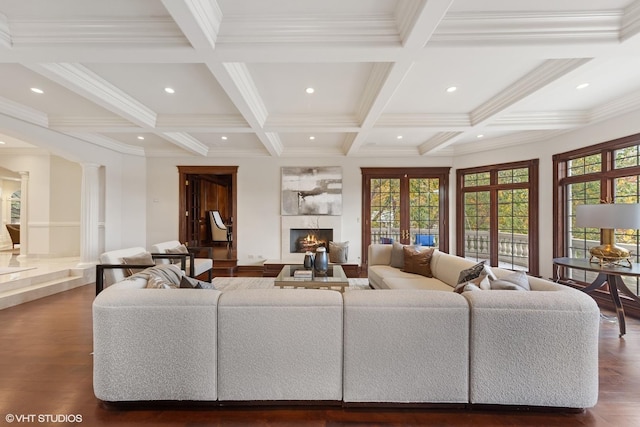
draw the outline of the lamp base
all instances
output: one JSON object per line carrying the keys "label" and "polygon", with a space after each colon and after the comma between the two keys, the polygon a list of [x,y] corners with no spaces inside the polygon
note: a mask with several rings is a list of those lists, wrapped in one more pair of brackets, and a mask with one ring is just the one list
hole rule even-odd
{"label": "lamp base", "polygon": [[[591,257],[589,262],[597,262],[601,265],[609,264],[630,267],[632,266],[631,262],[630,253],[628,250],[612,244],[605,244],[592,248],[589,250]],[[594,261],[595,258],[598,261]]]}

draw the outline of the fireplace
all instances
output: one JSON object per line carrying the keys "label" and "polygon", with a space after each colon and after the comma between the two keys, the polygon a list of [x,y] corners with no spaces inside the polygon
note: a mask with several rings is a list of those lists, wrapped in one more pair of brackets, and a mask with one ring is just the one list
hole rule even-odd
{"label": "fireplace", "polygon": [[[325,241],[328,250],[329,241],[342,241],[342,225],[340,216],[325,216],[281,215],[281,241],[280,256],[279,260],[285,263],[298,264],[302,264],[304,259],[304,249],[299,252],[292,248],[292,242],[293,233],[290,231],[296,229],[305,231],[305,238],[310,231],[327,230],[331,230],[333,235],[316,237],[317,240]],[[301,236],[297,236],[293,241],[294,241]]]}
{"label": "fireplace", "polygon": [[320,229],[298,228],[292,228],[289,230],[290,234],[289,243],[290,241],[290,253],[304,253],[308,251],[314,252],[319,246],[325,246],[329,252],[329,242],[333,240],[333,229]]}

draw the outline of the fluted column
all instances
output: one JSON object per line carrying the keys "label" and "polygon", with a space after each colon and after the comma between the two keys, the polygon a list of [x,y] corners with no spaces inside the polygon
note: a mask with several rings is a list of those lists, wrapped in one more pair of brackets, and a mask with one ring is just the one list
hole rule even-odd
{"label": "fluted column", "polygon": [[21,178],[20,212],[20,254],[17,258],[26,258],[28,253],[29,238],[28,216],[29,218],[29,207],[28,203],[29,197],[29,171],[20,171],[19,174]]}
{"label": "fluted column", "polygon": [[99,182],[99,171],[100,165],[91,163],[82,163],[81,209],[80,228],[80,262],[79,267],[97,264],[99,253]]}

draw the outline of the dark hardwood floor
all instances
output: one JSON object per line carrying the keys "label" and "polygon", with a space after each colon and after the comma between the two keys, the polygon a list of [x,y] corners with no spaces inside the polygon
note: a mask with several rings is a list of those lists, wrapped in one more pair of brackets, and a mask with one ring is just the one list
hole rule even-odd
{"label": "dark hardwood floor", "polygon": [[618,338],[617,323],[601,322],[600,347],[600,393],[598,406],[576,414],[559,413],[449,409],[343,409],[339,407],[264,407],[252,408],[184,407],[167,407],[124,410],[104,407],[94,396],[92,390],[92,329],[91,306],[94,295],[93,284],[0,311],[0,426],[15,424],[39,425],[132,426],[353,426],[412,426],[419,425],[442,426],[636,426],[640,425],[640,407],[638,403],[640,386],[640,320],[628,319],[628,334],[622,339]]}

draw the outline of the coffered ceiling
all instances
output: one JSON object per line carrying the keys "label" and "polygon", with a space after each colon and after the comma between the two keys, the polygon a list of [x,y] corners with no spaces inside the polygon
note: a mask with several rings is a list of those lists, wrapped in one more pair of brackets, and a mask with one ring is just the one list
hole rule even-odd
{"label": "coffered ceiling", "polygon": [[547,140],[557,134],[640,109],[640,0],[238,0],[0,0],[0,138],[6,147],[38,146],[38,139],[26,129],[37,127],[124,153],[157,156],[363,156],[388,157],[448,155]]}

